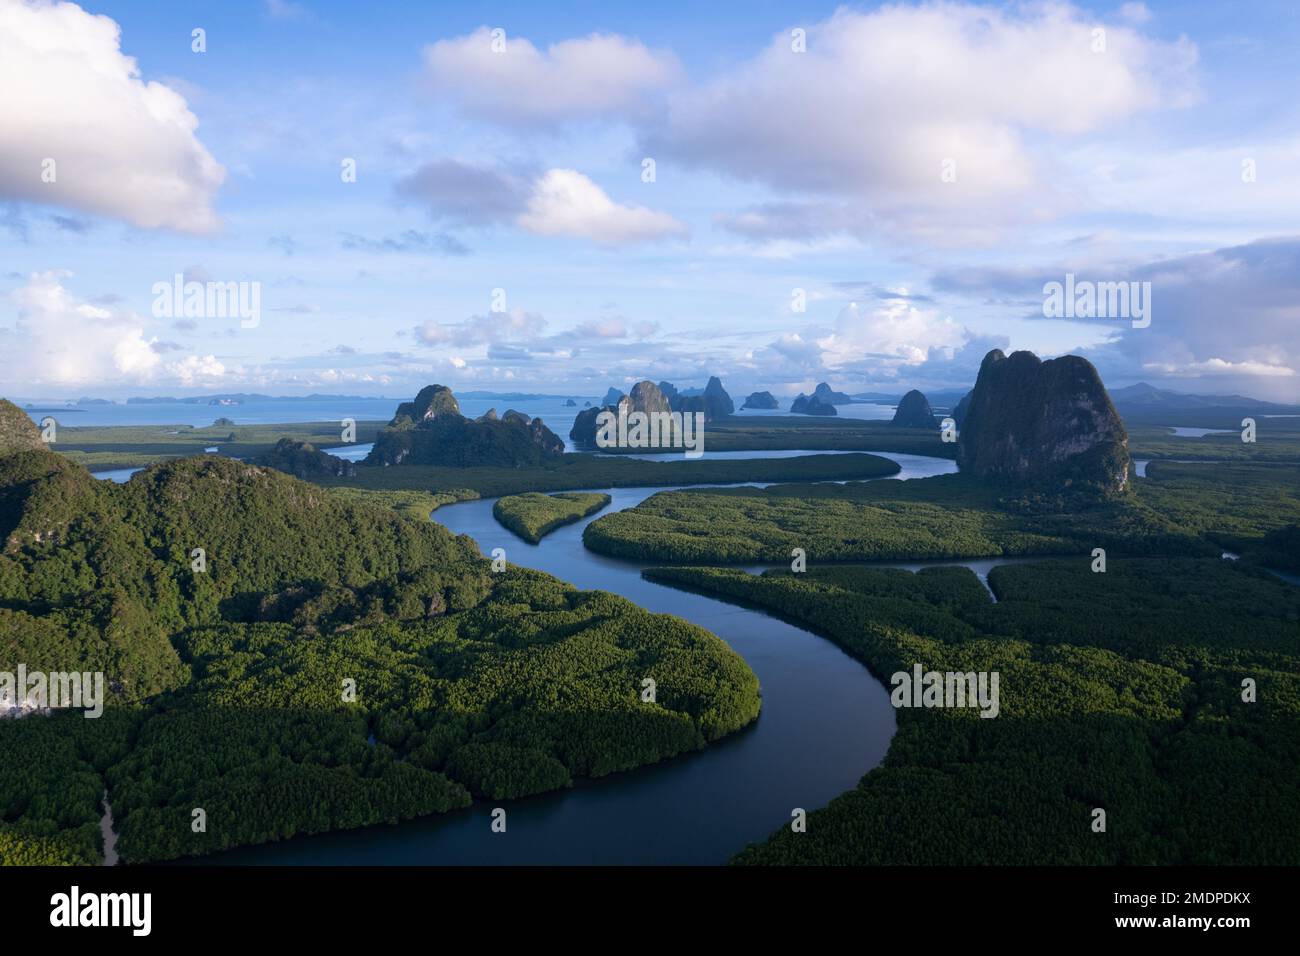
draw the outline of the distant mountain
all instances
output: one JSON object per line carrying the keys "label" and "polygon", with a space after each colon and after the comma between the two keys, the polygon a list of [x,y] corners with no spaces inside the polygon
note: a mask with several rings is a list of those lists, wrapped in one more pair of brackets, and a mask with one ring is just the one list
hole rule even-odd
{"label": "distant mountain", "polygon": [[793,400],[790,410],[792,414],[803,414],[819,416],[834,416],[838,415],[834,405],[820,400],[814,396],[809,396],[801,393]]}
{"label": "distant mountain", "polygon": [[918,390],[911,390],[899,401],[892,424],[901,427],[934,429],[939,427],[936,421],[930,404],[925,395]]}
{"label": "distant mountain", "polygon": [[[686,413],[703,412],[708,422],[734,414],[735,404],[717,376],[711,376],[704,388],[677,388],[672,382],[662,381],[655,386],[656,392],[666,400],[671,411]],[[599,407],[615,408],[624,394],[611,387]],[[594,425],[591,429],[584,426],[581,432],[594,431]],[[642,386],[655,384],[649,381],[637,384]]]}
{"label": "distant mountain", "polygon": [[1143,382],[1109,391],[1111,399],[1118,407],[1184,409],[1229,407],[1233,408],[1248,407],[1283,410],[1295,407],[1238,395],[1203,395],[1177,392],[1158,388]]}
{"label": "distant mountain", "polygon": [[372,450],[365,460],[367,465],[439,465],[457,467],[489,466],[520,467],[538,464],[562,456],[565,443],[544,425],[543,421],[509,409],[499,419],[486,414],[477,420],[470,420],[460,413],[459,404],[451,390],[443,385],[430,385],[421,390],[413,401],[400,404],[393,418],[377,437]]}
{"label": "distant mountain", "polygon": [[706,385],[703,395],[706,407],[706,415],[710,420],[724,417],[734,414],[735,410],[734,402],[723,386],[720,379],[716,376],[711,376]]}
{"label": "distant mountain", "polygon": [[742,406],[742,409],[765,409],[769,410],[779,408],[779,401],[768,391],[752,392],[746,399]]}
{"label": "distant mountain", "polygon": [[628,395],[620,397],[613,405],[586,409],[578,414],[570,432],[570,437],[577,446],[594,447],[599,430],[598,420],[602,411],[610,411],[617,415],[630,416],[634,411],[649,414],[670,412],[670,401],[660,387],[647,380],[636,383]]}
{"label": "distant mountain", "polygon": [[[926,392],[927,399],[934,408],[951,409],[968,393],[970,389],[946,389]],[[855,393],[852,397],[855,401],[876,404],[898,405],[902,398],[902,393],[871,392]]]}
{"label": "distant mountain", "polygon": [[850,404],[854,401],[847,393],[835,391],[825,381],[817,385],[813,393],[813,398],[823,403],[831,405],[841,405]]}
{"label": "distant mountain", "polygon": [[[126,399],[126,404],[187,404],[206,405],[222,403],[272,402],[347,401],[361,401],[388,400],[381,396],[372,396],[313,394],[302,396],[273,396],[256,393],[218,393],[199,396],[181,397],[168,396],[158,397],[131,397]],[[96,400],[90,402],[83,400],[77,404],[112,404]]]}

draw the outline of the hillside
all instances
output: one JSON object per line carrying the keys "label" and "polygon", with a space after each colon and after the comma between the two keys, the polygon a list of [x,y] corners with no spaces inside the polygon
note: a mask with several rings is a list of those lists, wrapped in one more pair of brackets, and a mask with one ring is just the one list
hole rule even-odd
{"label": "hillside", "polygon": [[[103,716],[88,721],[77,711],[0,722],[0,802],[0,861],[34,863],[97,863],[100,794],[109,789],[124,859],[132,863],[206,853],[233,846],[448,811],[478,796],[501,799],[570,785],[575,779],[626,770],[700,747],[751,722],[759,711],[758,683],[743,661],[713,635],[678,619],[658,618],[608,593],[578,591],[545,575],[513,568],[494,574],[468,538],[268,469],[209,455],[152,466],[121,485],[95,480],[84,468],[41,448],[0,455],[0,670],[102,672],[109,696]],[[637,693],[647,673],[658,681],[657,703],[642,703]],[[189,814],[196,805],[207,810],[207,830],[192,831]],[[569,702],[562,712],[550,707],[558,692]]]}

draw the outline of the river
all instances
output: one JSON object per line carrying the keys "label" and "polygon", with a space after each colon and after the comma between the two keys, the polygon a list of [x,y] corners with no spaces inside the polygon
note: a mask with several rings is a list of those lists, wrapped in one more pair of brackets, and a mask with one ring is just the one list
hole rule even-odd
{"label": "river", "polygon": [[[763,710],[756,724],[701,751],[648,767],[576,785],[573,789],[507,802],[507,832],[491,832],[491,801],[449,814],[238,849],[192,861],[201,864],[506,864],[721,864],[746,845],[789,823],[793,809],[815,810],[850,788],[883,758],[896,728],[887,690],[864,667],[827,640],[762,612],[646,581],[641,576],[642,564],[598,555],[582,547],[582,530],[596,515],[553,532],[536,545],[527,544],[500,526],[492,516],[493,498],[444,506],[433,517],[453,532],[472,535],[484,553],[504,547],[508,561],[547,572],[584,589],[600,588],[619,594],[653,612],[675,614],[712,631],[742,655],[761,681]],[[901,464],[901,481],[956,471],[951,460],[877,452]],[[607,513],[631,507],[665,488],[613,488]],[[984,580],[990,568],[1006,559],[965,562],[899,562],[892,565],[912,569],[928,564],[968,563]]]}

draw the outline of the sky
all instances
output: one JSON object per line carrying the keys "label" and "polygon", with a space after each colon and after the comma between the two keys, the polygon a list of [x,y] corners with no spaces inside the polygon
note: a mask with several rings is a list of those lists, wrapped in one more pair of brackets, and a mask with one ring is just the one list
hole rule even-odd
{"label": "sky", "polygon": [[[1088,356],[1111,388],[1144,380],[1173,390],[1300,401],[1300,5],[1280,3],[655,3],[348,3],[317,0],[225,0],[221,3],[0,0],[0,388],[0,395],[56,398],[251,392],[406,396],[435,381],[459,389],[594,395],[644,379],[696,386],[718,373],[734,396],[762,389],[789,396],[825,381],[846,392],[967,387],[989,348]],[[1045,315],[1045,287],[1068,280],[1146,290],[1147,314]],[[160,292],[179,278],[203,293],[188,311]],[[204,297],[212,287],[238,289],[245,312]]]}

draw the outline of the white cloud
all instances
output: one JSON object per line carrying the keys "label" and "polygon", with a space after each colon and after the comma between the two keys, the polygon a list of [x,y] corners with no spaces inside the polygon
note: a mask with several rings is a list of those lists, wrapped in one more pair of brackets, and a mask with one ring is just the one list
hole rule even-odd
{"label": "white cloud", "polygon": [[526,230],[541,235],[586,238],[602,244],[612,245],[686,235],[688,231],[685,225],[668,214],[641,207],[616,203],[598,186],[578,171],[552,168],[536,183],[526,209],[518,218],[518,224]]}
{"label": "white cloud", "polygon": [[944,370],[976,337],[968,328],[934,308],[922,307],[906,298],[905,288],[898,298],[887,299],[872,308],[852,301],[841,309],[832,328],[814,327],[781,335],[754,355],[754,366],[761,370],[765,381],[793,383],[837,378],[861,382],[879,382],[909,377],[924,369],[927,379],[942,375]]}
{"label": "white cloud", "polygon": [[507,223],[537,235],[583,238],[608,246],[687,235],[688,227],[670,215],[640,206],[617,203],[586,175],[571,169],[550,169],[539,176],[482,167],[456,160],[443,159],[426,163],[397,183],[397,195],[423,203],[432,217],[449,225],[482,226]]}
{"label": "white cloud", "polygon": [[415,336],[421,344],[432,346],[452,345],[463,348],[471,346],[513,341],[537,340],[544,332],[548,323],[542,315],[516,308],[506,311],[475,315],[462,322],[447,322],[434,319],[427,320],[415,328]]}
{"label": "white cloud", "polygon": [[162,361],[144,334],[143,325],[133,317],[79,300],[60,283],[69,273],[52,271],[32,274],[26,285],[9,294],[17,310],[17,321],[5,351],[5,381],[66,386],[139,380],[148,376]]}
{"label": "white cloud", "polygon": [[1186,363],[1181,365],[1173,363],[1146,363],[1143,368],[1167,375],[1182,377],[1198,377],[1202,375],[1236,375],[1278,377],[1289,377],[1297,374],[1295,370],[1287,367],[1269,363],[1250,361],[1232,362],[1219,358],[1213,358],[1203,361]]}
{"label": "white cloud", "polygon": [[165,364],[160,353],[169,349],[169,344],[147,336],[143,321],[133,313],[99,306],[77,298],[63,283],[70,273],[50,271],[32,274],[24,285],[8,295],[18,314],[14,327],[4,330],[0,362],[0,380],[13,388],[134,385],[160,381],[174,381],[184,385],[203,384],[223,377],[225,368],[214,356],[187,356]]}
{"label": "white cloud", "polygon": [[870,311],[852,302],[839,313],[834,331],[816,341],[824,366],[831,368],[849,368],[868,361],[883,368],[892,368],[905,364],[918,364],[927,360],[932,349],[958,348],[964,344],[969,334],[963,325],[934,309],[917,307],[904,299],[888,300]]}
{"label": "white cloud", "polygon": [[494,53],[492,31],[483,26],[470,35],[429,44],[424,50],[425,71],[436,94],[454,96],[467,111],[496,121],[546,125],[604,115],[638,113],[646,107],[645,96],[674,83],[680,68],[671,53],[650,50],[639,42],[616,35],[593,34],[552,44],[542,53],[525,38],[504,36],[504,50]]}
{"label": "white cloud", "polygon": [[[643,155],[668,158],[765,185],[779,192],[832,197],[849,208],[828,213],[825,206],[771,206],[729,217],[723,224],[739,232],[769,237],[785,228],[797,238],[820,232],[828,216],[850,232],[892,226],[937,239],[957,228],[988,237],[991,221],[1039,222],[1075,205],[1068,184],[1043,174],[1049,162],[1080,137],[1111,132],[1116,125],[1141,112],[1187,104],[1195,99],[1195,46],[1184,40],[1165,42],[1145,36],[1124,21],[1105,24],[1105,52],[1093,52],[1095,17],[1058,2],[1006,7],[934,2],[919,6],[888,6],[866,13],[841,8],[827,20],[807,27],[807,51],[792,53],[789,35],[779,34],[764,51],[703,86],[672,93],[665,117],[643,135]],[[956,181],[944,180],[944,163],[950,159]]]}
{"label": "white cloud", "polygon": [[178,362],[167,365],[167,372],[179,381],[181,385],[190,386],[210,384],[223,378],[226,373],[225,366],[214,356],[210,354],[205,356],[190,355]]}
{"label": "white cloud", "polygon": [[[0,0],[0,128],[0,196],[67,207],[121,219],[138,226],[201,233],[212,231],[219,224],[211,203],[226,173],[195,135],[197,120],[181,95],[158,81],[143,82],[135,60],[119,50],[119,26],[109,17],[91,15],[74,4],[40,0]],[[43,161],[54,160],[55,182],[42,181]]]}

